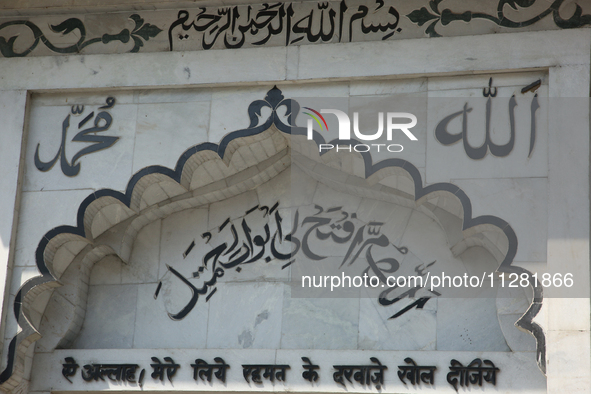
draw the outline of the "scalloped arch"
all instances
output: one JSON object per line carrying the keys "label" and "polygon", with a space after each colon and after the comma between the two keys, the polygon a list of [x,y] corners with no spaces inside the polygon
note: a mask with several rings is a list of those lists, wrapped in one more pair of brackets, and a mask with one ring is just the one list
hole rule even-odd
{"label": "scalloped arch", "polygon": [[[83,254],[84,264],[90,266],[107,254],[117,254],[124,262],[129,259],[134,239],[142,228],[153,221],[179,211],[235,196],[267,181],[290,165],[292,154],[305,156],[306,160],[299,162],[303,169],[317,164],[338,166],[338,158],[330,152],[319,153],[308,145],[326,143],[323,137],[315,130],[313,142],[305,140],[306,129],[295,126],[295,119],[299,112],[299,105],[296,101],[284,98],[280,90],[274,86],[263,99],[252,102],[248,109],[250,124],[248,128],[229,133],[218,144],[207,142],[193,146],[181,155],[174,169],[158,166],[145,167],[131,177],[124,193],[108,189],[99,190],[89,195],[78,207],[77,226],[59,226],[47,232],[36,248],[36,262],[40,275],[24,283],[17,293],[14,305],[14,314],[22,330],[10,341],[7,368],[0,375],[0,387],[11,390],[23,382],[25,352],[41,336],[31,319],[29,308],[37,296],[46,290],[60,286],[59,279],[73,260]],[[543,294],[541,285],[534,281],[529,271],[511,265],[517,249],[517,237],[507,222],[495,216],[480,216],[473,219],[470,199],[460,188],[450,183],[438,183],[423,187],[420,171],[410,163],[401,159],[388,159],[374,163],[369,153],[356,153],[364,163],[363,181],[370,188],[358,188],[357,193],[367,193],[370,198],[387,199],[416,207],[431,202],[461,219],[462,238],[452,246],[452,252],[457,255],[470,246],[479,245],[486,247],[499,262],[498,272],[527,273],[535,295],[528,309],[515,325],[531,333],[536,338],[538,367],[545,373],[545,337],[541,327],[532,321],[542,307]],[[105,232],[118,226],[125,228],[123,237],[119,240],[96,245],[97,238],[105,238]],[[391,176],[406,180],[398,189],[384,190],[375,187],[380,181]],[[490,231],[502,234],[507,241],[499,247],[491,244],[483,234]],[[262,143],[265,155],[256,157],[249,147]],[[260,121],[261,108],[269,108],[272,112],[266,120]],[[329,177],[322,181],[340,188],[346,187]],[[257,161],[255,166],[248,166],[244,157]],[[281,106],[285,109],[285,117],[276,113]],[[346,142],[336,139],[329,142],[334,145]]]}

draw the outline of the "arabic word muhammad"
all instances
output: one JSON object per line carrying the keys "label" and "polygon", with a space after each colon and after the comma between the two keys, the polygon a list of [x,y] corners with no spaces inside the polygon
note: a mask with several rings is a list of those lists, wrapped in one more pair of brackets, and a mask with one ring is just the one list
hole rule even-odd
{"label": "arabic word muhammad", "polygon": [[[258,364],[245,364],[247,365],[242,365],[243,369],[243,375],[246,382],[250,383],[249,375],[252,382],[261,384],[263,378],[272,382],[276,379],[279,381],[286,381],[286,370],[291,368],[289,365]],[[261,373],[263,370],[262,379],[261,377]]]}
{"label": "arabic word muhammad", "polygon": [[[212,380],[212,375],[216,377],[219,380],[224,383],[226,382],[226,374],[227,370],[230,366],[220,357],[215,357],[214,360],[216,364],[210,364],[205,361],[201,359],[196,359],[194,364],[191,364],[193,371],[193,379],[197,381],[198,378],[204,381],[211,382]],[[213,370],[217,370],[215,374]]]}
{"label": "arabic word muhammad", "polygon": [[206,50],[214,48],[240,48],[244,46],[258,46],[266,44],[282,45],[286,46],[301,43],[330,42],[348,42],[361,39],[355,35],[374,35],[377,39],[385,40],[400,32],[399,24],[400,14],[392,5],[392,0],[379,0],[362,5],[348,6],[345,0],[337,2],[322,2],[318,3],[304,2],[265,4],[215,8],[201,7],[194,16],[186,10],[179,11],[177,20],[171,24],[168,32],[170,51],[174,50],[174,41],[194,39]]}
{"label": "arabic word muhammad", "polygon": [[491,360],[483,360],[476,358],[467,366],[462,365],[459,361],[452,359],[449,367],[450,371],[447,375],[447,380],[458,392],[458,384],[463,387],[467,387],[470,385],[475,385],[482,386],[484,381],[496,386],[496,373],[501,370],[497,369]]}
{"label": "arabic word muhammad", "polygon": [[[167,313],[172,320],[181,320],[189,314],[198,302],[200,296],[205,296],[205,303],[217,292],[218,280],[224,276],[226,271],[232,269],[239,272],[250,264],[261,261],[266,263],[281,262],[283,270],[295,261],[294,256],[300,252],[309,260],[318,261],[326,259],[322,252],[329,242],[342,245],[344,257],[339,268],[353,265],[362,254],[367,262],[362,274],[373,273],[385,287],[388,275],[400,269],[400,261],[393,256],[403,257],[409,252],[407,247],[394,245],[381,230],[385,222],[372,222],[366,223],[357,218],[356,213],[344,211],[341,207],[324,208],[318,205],[296,210],[291,231],[283,226],[284,220],[278,209],[279,201],[270,207],[258,205],[246,211],[244,217],[232,221],[228,217],[219,227],[201,234],[202,239],[211,246],[211,250],[202,258],[201,265],[189,275],[184,274],[167,263],[167,270],[160,280],[154,294],[155,300],[159,296],[165,275],[191,290],[191,297],[180,311]],[[405,291],[398,286],[389,286],[379,294],[378,301],[380,305],[387,306],[414,297],[420,289],[439,297],[439,292],[425,289],[426,280]],[[390,318],[394,319],[414,308],[421,309],[431,297],[412,299]],[[433,265],[435,261],[428,264],[418,264],[414,269],[417,275],[424,278],[428,275],[428,268]],[[183,260],[189,258],[196,245],[194,239],[182,254]],[[378,259],[373,256],[378,250],[381,255],[389,256]]]}
{"label": "arabic word muhammad", "polygon": [[337,370],[333,375],[334,381],[346,387],[345,378],[349,383],[353,383],[351,377],[362,386],[368,386],[373,383],[378,391],[384,385],[384,372],[387,368],[387,366],[382,365],[376,357],[371,357],[370,360],[377,365],[336,365],[332,366]]}
{"label": "arabic word muhammad", "polygon": [[[510,99],[508,104],[509,134],[509,138],[507,142],[500,144],[492,141],[491,134],[492,99],[497,96],[497,88],[492,86],[492,77],[490,77],[488,88],[483,88],[483,96],[487,98],[485,112],[485,136],[483,144],[479,147],[475,147],[470,144],[467,137],[472,133],[469,129],[468,124],[468,115],[473,109],[465,103],[463,109],[447,116],[438,123],[435,130],[435,136],[438,142],[446,146],[453,145],[461,140],[466,154],[470,159],[477,160],[483,159],[489,151],[494,157],[506,157],[511,153],[514,147],[516,134],[515,121],[515,108],[517,104],[514,94]],[[532,98],[530,106],[530,140],[528,158],[532,155],[535,144],[536,136],[536,113],[540,106],[538,102],[537,93]],[[461,116],[461,132],[453,134],[448,131],[448,126],[451,121]],[[541,81],[539,80],[521,89],[523,94],[524,93],[540,86]]]}
{"label": "arabic word muhammad", "polygon": [[421,382],[432,385],[434,384],[434,371],[437,369],[436,366],[421,366],[417,365],[413,359],[409,357],[404,360],[408,365],[399,366],[398,376],[402,383],[407,384],[406,380],[407,378],[412,385],[420,385]]}
{"label": "arabic word muhammad", "polygon": [[[34,164],[39,171],[46,172],[52,169],[59,159],[62,172],[67,176],[72,177],[79,174],[81,163],[77,162],[81,157],[93,153],[109,148],[116,143],[119,137],[98,135],[97,133],[103,132],[109,129],[113,120],[112,116],[106,111],[101,111],[95,116],[94,110],[78,122],[78,133],[72,138],[71,142],[81,142],[92,143],[92,145],[87,145],[78,151],[69,162],[66,152],[67,135],[71,120],[71,116],[82,116],[85,110],[85,105],[73,105],[69,113],[62,123],[61,142],[57,152],[52,160],[46,162],[40,159],[40,143],[38,143],[36,149],[34,157]],[[108,97],[105,105],[98,108],[105,110],[112,109],[115,105],[116,100],[112,97]],[[84,126],[92,119],[91,126],[83,129]]]}

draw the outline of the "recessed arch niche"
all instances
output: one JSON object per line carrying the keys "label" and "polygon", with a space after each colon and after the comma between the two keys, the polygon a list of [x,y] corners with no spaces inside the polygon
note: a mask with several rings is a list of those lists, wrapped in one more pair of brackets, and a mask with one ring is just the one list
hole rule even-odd
{"label": "recessed arch niche", "polygon": [[[105,331],[102,339],[90,323],[105,320],[100,311],[106,304],[135,311],[133,323],[112,321],[116,333],[139,329],[138,347],[184,347],[184,343],[156,342],[149,322],[166,319],[166,326],[203,323],[217,333],[227,324],[222,312],[214,322],[210,309],[231,310],[233,298],[254,329],[235,332],[227,347],[221,334],[209,347],[249,348],[282,347],[294,348],[308,339],[297,327],[288,335],[274,324],[304,313],[318,313],[335,308],[332,316],[346,336],[351,323],[366,324],[366,332],[376,334],[374,326],[387,323],[386,335],[404,322],[406,331],[412,331],[413,318],[430,329],[435,341],[443,327],[436,317],[442,310],[453,311],[460,298],[439,299],[418,294],[405,297],[406,304],[380,306],[375,295],[357,299],[357,317],[341,312],[351,308],[350,297],[323,299],[319,304],[307,298],[292,297],[291,273],[297,261],[259,258],[243,267],[233,266],[216,283],[216,292],[201,295],[190,309],[188,305],[196,292],[189,287],[172,296],[187,281],[203,281],[207,270],[198,271],[207,254],[221,244],[222,228],[241,225],[252,212],[260,215],[248,228],[258,227],[250,241],[259,248],[280,232],[282,239],[298,220],[296,213],[313,218],[319,211],[351,215],[357,200],[357,229],[384,218],[371,216],[386,206],[391,217],[383,221],[389,245],[408,249],[398,258],[400,265],[415,260],[411,270],[424,270],[432,261],[420,247],[407,247],[424,232],[425,244],[446,250],[448,265],[469,273],[478,263],[488,271],[529,273],[511,265],[518,241],[508,222],[493,216],[472,217],[470,200],[462,190],[449,182],[424,186],[419,170],[408,162],[394,158],[375,163],[364,153],[318,155],[316,145],[326,142],[318,134],[312,142],[305,138],[306,130],[294,126],[299,107],[296,101],[285,99],[279,89],[273,87],[264,99],[255,101],[249,107],[250,127],[227,134],[219,144],[203,143],[186,150],[174,169],[157,166],[147,167],[132,176],[125,193],[105,189],[89,195],[79,207],[77,227],[64,226],[51,229],[37,246],[37,265],[42,275],[22,285],[14,309],[22,330],[12,341],[9,364],[2,376],[3,385],[14,386],[27,379],[24,360],[38,352],[72,348],[105,348],[115,335]],[[494,310],[493,341],[473,350],[517,351],[513,324],[534,335],[538,364],[544,371],[544,336],[541,328],[532,322],[542,305],[542,293],[538,284],[532,282],[533,296],[519,295],[522,305],[517,322],[498,313],[503,307],[501,297],[477,298],[473,302],[489,302],[484,310]],[[471,344],[450,341],[440,349],[429,341],[410,343],[411,350],[454,350]],[[348,253],[334,244],[326,249],[337,269]],[[359,335],[352,349],[377,349],[385,341],[362,340]],[[465,334],[485,336],[474,323],[472,319],[464,318]],[[280,211],[285,232],[277,227],[265,238],[265,226],[273,222]],[[135,335],[131,340],[117,337],[112,348],[134,348]],[[162,254],[164,240],[177,247],[175,260]],[[97,266],[118,269],[119,280],[107,271],[99,280]],[[139,310],[144,317],[152,312],[161,314],[137,325]],[[444,328],[462,337],[457,320]],[[203,344],[198,337],[190,348],[208,347],[209,333]],[[140,295],[155,307],[139,309]],[[349,171],[353,162],[362,163],[362,173]],[[244,287],[250,287],[252,298],[239,298]],[[253,312],[244,307],[248,302],[263,306]],[[158,241],[158,259],[149,253]],[[289,255],[292,248],[284,245],[279,254]],[[280,305],[268,306],[268,301],[280,297]],[[268,326],[261,332],[258,342],[255,328]],[[396,226],[397,218],[403,218],[404,226]],[[97,289],[101,286],[113,286],[111,291]],[[377,324],[368,324],[372,312]],[[135,304],[127,296],[135,291]],[[152,260],[142,266],[141,259]]]}

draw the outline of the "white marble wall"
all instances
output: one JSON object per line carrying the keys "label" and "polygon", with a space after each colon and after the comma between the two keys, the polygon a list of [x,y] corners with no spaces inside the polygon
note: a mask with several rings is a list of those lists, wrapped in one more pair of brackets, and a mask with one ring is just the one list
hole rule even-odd
{"label": "white marble wall", "polygon": [[[285,97],[364,97],[406,93],[425,98],[429,104],[423,145],[406,158],[419,169],[424,185],[448,181],[463,189],[472,202],[472,216],[495,215],[505,220],[514,228],[520,243],[514,263],[536,272],[564,271],[565,264],[576,266],[584,274],[588,268],[588,188],[574,185],[587,184],[588,140],[577,130],[565,145],[558,124],[567,117],[562,113],[541,110],[536,149],[528,159],[525,125],[519,116],[515,149],[506,159],[489,156],[473,164],[464,154],[460,143],[446,148],[433,139],[433,123],[452,110],[442,98],[453,96],[474,97],[474,113],[482,107],[481,90],[492,76],[501,101],[515,93],[518,101],[518,117],[531,101],[531,93],[521,94],[519,89],[540,77],[539,97],[588,96],[589,48],[588,31],[521,33],[518,40],[508,35],[378,43],[258,49],[194,53],[83,56],[78,58],[3,59],[2,90],[20,89],[18,93],[7,93],[6,111],[16,120],[5,125],[19,144],[24,117],[24,89],[87,89],[83,92],[35,93],[30,105],[28,133],[23,157],[20,200],[17,196],[18,149],[11,150],[12,159],[2,162],[13,176],[2,211],[10,224],[15,200],[20,207],[17,220],[6,229],[8,235],[15,228],[13,265],[6,265],[10,286],[6,293],[4,310],[11,310],[15,294],[23,283],[37,274],[34,252],[43,234],[57,225],[76,225],[76,208],[90,194],[104,187],[123,192],[130,177],[145,166],[155,164],[173,168],[179,155],[190,146],[203,141],[218,142],[227,132],[248,126],[247,106],[262,97],[277,81]],[[175,300],[153,299],[154,287],[162,276],[166,248],[183,249],[192,238],[181,229],[202,230],[192,225],[218,226],[220,217],[239,217],[245,206],[281,199],[283,189],[289,182],[279,176],[250,193],[214,207],[185,211],[152,222],[139,233],[128,265],[111,256],[94,265],[89,285],[87,315],[74,347],[85,349],[115,348],[129,350],[133,363],[142,352],[133,349],[184,347],[187,339],[193,348],[262,349],[286,349],[309,348],[320,349],[425,350],[438,361],[443,350],[500,352],[487,354],[506,361],[506,371],[524,356],[533,387],[508,378],[499,389],[508,392],[516,388],[545,391],[544,377],[535,367],[532,339],[512,326],[527,305],[528,294],[517,294],[515,305],[496,300],[483,309],[497,314],[494,345],[477,349],[438,329],[443,325],[453,332],[460,328],[456,318],[443,321],[443,310],[454,312],[455,299],[437,300],[435,309],[427,306],[401,328],[382,330],[366,322],[383,318],[374,298],[313,300],[291,297],[284,270],[254,270],[245,283],[236,275],[206,303],[199,303],[184,322],[186,337],[162,338],[151,327],[175,331],[175,323],[164,314],[177,306]],[[573,359],[589,360],[588,332],[588,297],[571,300],[549,300],[537,320],[545,328],[548,347],[548,392],[584,392],[589,380],[588,367],[571,368]],[[48,173],[40,173],[31,162],[38,143],[44,161],[58,152],[62,122],[74,104],[85,104],[85,113],[71,117],[72,130],[86,113],[97,112],[107,96],[116,97],[112,127],[102,134],[121,137],[112,147],[80,158],[81,174],[70,179],[61,172],[58,162]],[[45,363],[59,364],[66,353],[50,352],[35,358],[33,391],[48,391]],[[5,342],[17,332],[16,320],[8,313],[3,321]],[[580,128],[587,127],[588,107],[566,106],[581,121]],[[311,312],[318,317],[314,326],[298,327],[299,315]],[[398,332],[416,331],[416,335],[398,341],[374,340]],[[288,206],[306,205],[316,189],[310,188]],[[309,336],[309,332],[336,330],[341,334],[328,341],[319,335]],[[31,321],[38,324],[48,297],[44,294]],[[417,56],[390,63],[390,52],[412,53]],[[381,184],[403,190],[405,186],[387,178]],[[239,303],[221,314],[214,311],[239,298]],[[68,155],[76,150],[72,137],[74,130],[68,133]],[[429,60],[435,52],[446,60],[436,64]],[[44,78],[27,77],[43,68]],[[227,326],[227,318],[234,318],[241,323]],[[405,79],[389,79],[396,74],[411,76]],[[41,339],[38,352],[48,351]],[[508,70],[521,72],[501,75],[496,72]],[[467,251],[463,258],[480,259]],[[104,317],[118,316],[116,323]],[[471,323],[475,332],[482,327]],[[499,51],[488,51],[491,44]],[[360,48],[366,56],[358,58]],[[459,76],[440,76],[448,72]],[[467,308],[482,308],[468,303]]]}
{"label": "white marble wall", "polygon": [[[413,301],[407,298],[387,308],[378,304],[378,291],[364,290],[359,299],[342,292],[326,295],[326,290],[301,288],[301,274],[317,274],[305,256],[296,257],[297,270],[281,268],[287,261],[274,259],[240,266],[240,271],[229,270],[218,280],[217,291],[208,301],[201,295],[195,308],[181,321],[172,321],[167,314],[177,314],[191,300],[191,290],[167,269],[171,266],[198,287],[211,277],[211,264],[200,279],[192,279],[192,273],[202,266],[206,254],[219,245],[233,242],[228,231],[217,234],[217,229],[228,217],[239,230],[243,219],[252,230],[251,237],[264,233],[261,226],[274,223],[260,215],[244,215],[251,207],[264,204],[269,189],[279,192],[269,206],[298,196],[302,186],[313,201],[281,211],[286,220],[298,209],[300,226],[303,219],[314,212],[310,203],[329,208],[340,206],[347,212],[359,212],[361,220],[356,225],[378,220],[385,220],[383,233],[393,242],[410,250],[408,254],[396,254],[401,266],[395,275],[415,275],[414,268],[438,261],[429,271],[433,275],[480,275],[496,271],[498,264],[485,249],[473,248],[459,256],[453,256],[448,243],[451,237],[439,223],[418,210],[337,192],[304,175],[296,175],[297,185],[290,182],[296,167],[283,172],[255,191],[201,208],[182,211],[148,225],[139,233],[128,265],[111,255],[93,265],[85,319],[73,348],[95,349],[110,348],[225,348],[405,350],[510,351],[505,335],[519,336],[520,332],[514,327],[503,325],[507,311],[497,311],[496,296],[498,283],[487,296],[467,290],[456,292],[438,289],[442,296],[424,291],[419,295],[433,297],[423,309],[414,309],[395,319],[388,319]],[[340,275],[339,265],[348,249],[342,245],[320,241],[312,237],[307,242],[314,251],[328,257],[320,273]],[[529,305],[525,294],[516,294],[509,298],[513,303],[513,324]],[[368,263],[361,257],[346,273],[360,276]],[[38,351],[50,350],[51,337],[39,340]],[[208,231],[213,233],[212,241],[206,244],[200,235]],[[520,349],[531,352],[536,350],[532,339]],[[184,254],[193,241],[196,245],[185,258]],[[449,224],[458,232],[460,223]],[[165,334],[174,331],[183,335],[171,336]],[[295,233],[302,240],[304,230]],[[285,225],[282,230],[289,232],[291,226]],[[44,332],[49,324],[40,325]],[[163,286],[155,297],[160,282]],[[388,296],[400,295],[401,290]]]}
{"label": "white marble wall", "polygon": [[[240,273],[228,272],[209,302],[201,299],[187,317],[177,322],[167,317],[181,310],[191,296],[189,289],[167,271],[168,264],[189,278],[211,247],[202,243],[199,234],[214,230],[229,217],[237,226],[247,209],[258,204],[273,205],[277,200],[286,208],[317,204],[325,207],[342,206],[344,210],[357,212],[367,222],[382,219],[385,211],[390,213],[385,230],[390,238],[413,251],[401,261],[410,275],[414,265],[440,261],[432,274],[458,274],[483,269],[493,272],[499,264],[483,249],[470,249],[458,258],[449,251],[460,222],[437,222],[418,210],[333,191],[292,167],[256,189],[219,203],[179,212],[153,222],[138,233],[128,264],[115,256],[107,256],[92,267],[84,322],[71,347],[83,349],[178,349],[186,347],[220,349],[304,349],[525,352],[534,364],[534,339],[512,326],[530,304],[525,294],[512,295],[512,308],[498,305],[495,288],[488,298],[433,297],[423,309],[414,309],[394,320],[388,318],[402,308],[399,304],[388,309],[377,304],[376,293],[359,298],[305,298],[292,294],[290,269],[282,270],[280,261],[253,263]],[[113,126],[103,134],[121,137],[112,147],[80,158],[80,175],[66,178],[57,163],[49,172],[41,172],[27,161],[23,199],[31,206],[21,216],[21,228],[31,227],[20,240],[17,259],[25,267],[34,261],[32,244],[52,225],[40,226],[32,218],[41,215],[33,207],[51,203],[37,199],[50,197],[74,211],[81,200],[100,185],[124,192],[129,176],[150,164],[173,168],[182,151],[200,141],[217,142],[230,131],[246,127],[247,105],[265,95],[268,88],[194,89],[108,93],[101,95],[80,95],[69,98],[55,94],[34,96],[27,157],[33,156],[37,145],[49,152],[57,152],[61,122],[74,105],[85,105],[85,113],[70,116],[72,125],[102,104],[108,94],[118,100],[111,110]],[[455,109],[437,107],[444,96],[476,97],[491,75],[479,77],[424,78],[380,83],[360,82],[280,87],[285,97],[323,95],[354,100],[383,99],[393,95],[412,97],[431,107],[419,113],[418,144],[397,157],[407,160],[419,169],[425,185],[439,181],[450,181],[461,186],[473,203],[473,216],[491,213],[514,224],[521,245],[518,261],[544,262],[546,231],[525,231],[531,227],[544,229],[548,220],[543,216],[532,217],[531,212],[545,211],[545,174],[536,165],[503,180],[503,174],[522,165],[524,153],[517,150],[504,159],[488,156],[479,164],[486,170],[483,181],[472,179],[484,170],[463,174],[472,169],[459,144],[446,148],[433,138],[433,123]],[[540,97],[547,97],[547,75],[539,72],[492,76],[501,90],[498,100],[516,93],[530,82],[541,78]],[[535,160],[546,162],[546,108],[541,109]],[[37,352],[51,352],[57,340],[48,334],[37,343]],[[408,191],[401,178],[383,178],[383,185]],[[456,170],[443,175],[439,161],[457,160]],[[522,148],[527,122],[517,123],[517,147]],[[64,209],[52,219],[54,225],[72,223]],[[198,244],[186,260],[182,254],[193,240]],[[40,325],[41,332],[49,332],[53,318]],[[506,167],[494,180],[498,162]],[[344,253],[335,249],[333,263]],[[159,282],[163,283],[158,297],[154,297]],[[69,151],[74,150],[75,142],[67,141]],[[183,333],[175,336],[163,335],[171,331]],[[507,199],[494,198],[497,194],[508,195]],[[64,204],[62,195],[74,200]],[[448,234],[445,226],[457,227]],[[477,261],[481,268],[471,268]]]}

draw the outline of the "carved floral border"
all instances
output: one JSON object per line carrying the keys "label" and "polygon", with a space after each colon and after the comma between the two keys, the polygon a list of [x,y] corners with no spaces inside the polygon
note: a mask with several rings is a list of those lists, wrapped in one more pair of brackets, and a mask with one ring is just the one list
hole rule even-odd
{"label": "carved floral border", "polygon": [[[399,36],[401,29],[397,28],[402,18],[406,18],[420,30],[425,26],[424,34],[428,37],[442,37],[440,27],[458,23],[468,24],[475,21],[486,21],[502,28],[515,29],[527,28],[550,16],[557,29],[580,28],[591,24],[591,14],[584,14],[581,6],[575,1],[575,12],[566,18],[561,15],[560,9],[568,0],[555,0],[550,3],[546,0],[497,0],[495,13],[487,13],[477,9],[458,12],[452,8],[445,8],[446,0],[431,0],[423,2],[415,9],[405,15],[400,15],[396,8],[390,4],[385,7],[385,0],[371,0],[371,8],[366,4],[353,4],[350,9],[355,9],[351,23],[373,13],[387,11],[396,21],[383,25],[362,25],[362,32],[382,32],[383,36],[376,36],[374,40],[384,40]],[[105,44],[115,41],[123,43],[133,42],[133,46],[128,52],[139,52],[145,42],[157,36],[163,29],[146,22],[137,14],[133,14],[129,17],[135,24],[134,29],[124,28],[117,34],[106,33],[99,37],[87,39],[85,24],[79,18],[69,18],[58,24],[48,26],[52,32],[67,35],[76,30],[80,37],[76,43],[65,47],[55,46],[47,37],[40,27],[31,21],[22,19],[10,21],[0,24],[0,31],[11,26],[25,26],[33,35],[33,42],[25,49],[18,52],[15,48],[15,42],[20,35],[8,37],[0,36],[0,53],[5,57],[23,57],[28,55],[41,43],[53,52],[59,54],[78,54],[87,46],[100,43]],[[342,25],[337,33],[334,29],[326,36],[320,28],[320,33],[314,34],[307,28],[307,42],[301,37],[292,41],[288,40],[291,30],[304,32],[305,28],[296,25],[289,27],[294,22],[289,19],[293,13],[293,5],[299,3],[259,3],[262,21],[257,21],[258,16],[251,18],[250,24],[240,27],[243,42],[245,35],[264,28],[269,29],[268,36],[251,45],[265,45],[272,35],[283,34],[285,24],[286,46],[291,45],[295,42],[308,43],[342,41]],[[205,15],[206,7],[197,8],[197,18],[203,18],[207,23],[198,25],[189,21],[189,10],[180,10],[176,18],[167,23],[168,32],[169,50],[173,51],[172,29],[181,25],[183,32],[182,37],[188,37],[185,32],[192,29],[204,33],[207,29],[214,37],[214,41],[223,36],[222,32],[230,26],[212,25],[224,15],[233,12],[239,16],[238,6],[212,7],[212,13]],[[540,4],[548,4],[542,11],[524,20],[515,19],[506,9],[526,13]],[[334,7],[339,10],[341,19],[344,11],[348,9],[347,0],[342,0]],[[224,39],[226,48],[240,48],[242,43],[234,43]],[[276,15],[280,24],[280,28],[272,27],[274,19],[269,19],[269,13]],[[325,10],[331,2],[318,2],[319,10]],[[327,16],[333,21],[338,11],[331,9]],[[203,41],[202,48],[206,50],[213,47],[213,43],[206,45]],[[466,27],[466,34],[470,35],[470,28]]]}

